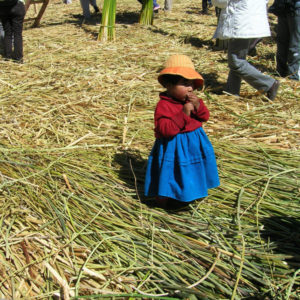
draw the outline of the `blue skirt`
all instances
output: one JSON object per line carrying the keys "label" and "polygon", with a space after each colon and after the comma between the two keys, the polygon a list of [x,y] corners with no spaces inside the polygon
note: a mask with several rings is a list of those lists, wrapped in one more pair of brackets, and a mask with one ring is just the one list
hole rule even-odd
{"label": "blue skirt", "polygon": [[220,186],[215,156],[213,148],[209,140],[202,127],[194,131],[178,134],[170,139],[164,138],[156,139],[155,143],[148,159],[145,181],[145,196],[159,196],[172,198],[184,202],[188,202],[208,196],[208,189]]}

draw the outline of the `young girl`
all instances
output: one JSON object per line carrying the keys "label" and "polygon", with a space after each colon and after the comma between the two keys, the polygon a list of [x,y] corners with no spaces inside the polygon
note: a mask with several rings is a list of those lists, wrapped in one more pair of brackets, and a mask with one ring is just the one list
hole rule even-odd
{"label": "young girl", "polygon": [[190,58],[184,55],[173,55],[167,60],[165,68],[159,73],[158,80],[162,86],[166,88],[166,91],[160,94],[160,99],[156,107],[155,114],[155,134],[156,140],[148,160],[145,182],[145,196],[157,196],[158,205],[165,207],[170,206],[177,201],[186,203],[207,196],[208,189],[219,186],[219,181],[217,167],[213,148],[202,127],[202,122],[207,121],[209,117],[209,112],[202,100],[195,95],[194,90],[203,86],[203,79],[201,75],[195,71],[194,66]]}

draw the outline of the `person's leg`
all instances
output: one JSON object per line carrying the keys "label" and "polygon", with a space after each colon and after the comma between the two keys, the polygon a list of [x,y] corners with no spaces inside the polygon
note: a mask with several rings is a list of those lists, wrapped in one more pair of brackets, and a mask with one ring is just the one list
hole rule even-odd
{"label": "person's leg", "polygon": [[249,46],[248,53],[248,55],[253,56],[255,56],[257,54],[256,47],[258,43],[262,41],[262,38],[256,38],[252,40]]}
{"label": "person's leg", "polygon": [[99,9],[97,5],[96,0],[89,0],[91,5],[92,5],[95,11],[95,12],[99,12]]}
{"label": "person's leg", "polygon": [[172,0],[165,0],[164,5],[164,10],[167,11],[171,11],[172,9]]}
{"label": "person's leg", "polygon": [[12,27],[9,13],[9,9],[5,8],[0,8],[3,9],[1,13],[1,20],[3,27],[5,35],[4,36],[4,55],[6,58],[11,59],[12,57],[12,36],[13,32],[12,31]]}
{"label": "person's leg", "polygon": [[21,61],[23,57],[23,40],[22,35],[23,27],[23,23],[25,15],[25,6],[23,2],[19,1],[17,3],[12,10],[13,17],[12,20],[12,27],[14,39],[14,53],[13,58],[18,61]]}
{"label": "person's leg", "polygon": [[228,42],[228,65],[230,70],[229,73],[227,80],[226,88],[226,92],[227,92],[234,95],[239,95],[240,93],[241,81],[241,76],[237,71],[236,73],[236,69],[238,69],[236,61],[241,60],[245,60],[247,54],[248,48],[247,46],[247,51],[240,46],[240,44],[237,44],[236,40],[232,39],[231,38]]}
{"label": "person's leg", "polygon": [[85,19],[90,19],[91,17],[89,6],[90,1],[88,0],[80,0],[80,3],[83,11],[83,15]]}
{"label": "person's leg", "polygon": [[287,66],[287,71],[290,79],[299,80],[300,78],[300,8],[298,8],[292,16],[292,14],[288,16],[288,20],[290,36],[288,53]]}
{"label": "person's leg", "polygon": [[207,13],[208,11],[207,4],[207,0],[202,0],[202,11],[203,13]]}
{"label": "person's leg", "polygon": [[241,80],[245,80],[245,81],[256,89],[265,92],[269,91],[275,82],[273,78],[263,74],[253,66],[246,61],[246,56],[248,52],[250,41],[251,43],[252,39],[230,39],[228,45],[228,65],[230,69],[229,75],[227,81],[227,86],[226,90],[230,93],[235,95],[239,95]]}
{"label": "person's leg", "polygon": [[287,76],[288,71],[287,68],[288,53],[289,41],[290,34],[289,31],[288,20],[286,15],[280,15],[279,17],[278,15],[277,33],[276,42],[277,46],[276,57],[276,69],[280,76],[284,77]]}
{"label": "person's leg", "polygon": [[0,22],[0,47],[2,47],[3,49],[4,45],[4,31],[1,21]]}

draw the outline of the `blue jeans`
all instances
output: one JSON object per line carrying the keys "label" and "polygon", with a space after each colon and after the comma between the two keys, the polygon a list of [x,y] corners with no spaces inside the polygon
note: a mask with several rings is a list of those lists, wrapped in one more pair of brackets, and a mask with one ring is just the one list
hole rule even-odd
{"label": "blue jeans", "polygon": [[277,44],[277,51],[276,55],[277,63],[277,70],[280,75],[284,77],[287,76],[291,79],[300,80],[300,7],[293,12],[285,13],[279,16],[278,15]]}

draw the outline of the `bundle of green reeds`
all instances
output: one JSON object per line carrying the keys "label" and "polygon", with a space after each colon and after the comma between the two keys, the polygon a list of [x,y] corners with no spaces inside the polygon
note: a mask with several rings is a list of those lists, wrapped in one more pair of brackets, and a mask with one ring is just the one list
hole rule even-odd
{"label": "bundle of green reeds", "polygon": [[115,27],[116,7],[116,0],[104,0],[100,30],[99,32],[98,39],[99,40],[103,42],[107,41],[111,41],[115,40]]}
{"label": "bundle of green reeds", "polygon": [[141,14],[140,12],[139,23],[141,24],[148,25],[152,25],[153,23],[153,1],[151,0],[143,0],[142,3]]}

